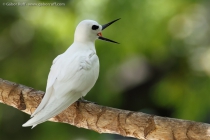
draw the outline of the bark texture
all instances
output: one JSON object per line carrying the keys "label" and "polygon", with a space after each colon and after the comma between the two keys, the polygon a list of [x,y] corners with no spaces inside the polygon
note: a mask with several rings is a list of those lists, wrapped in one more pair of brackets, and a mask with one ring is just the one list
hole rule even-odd
{"label": "bark texture", "polygon": [[[210,126],[209,124],[190,121],[170,118],[156,116],[143,113],[139,112],[135,112],[117,109],[94,104],[94,103],[76,102],[60,114],[49,120],[51,121],[65,123],[67,123],[75,126],[93,130],[99,133],[112,133],[144,140],[210,140]],[[39,104],[44,96],[44,92],[22,85],[0,79],[0,102],[8,105],[18,109],[28,114],[32,114]]]}

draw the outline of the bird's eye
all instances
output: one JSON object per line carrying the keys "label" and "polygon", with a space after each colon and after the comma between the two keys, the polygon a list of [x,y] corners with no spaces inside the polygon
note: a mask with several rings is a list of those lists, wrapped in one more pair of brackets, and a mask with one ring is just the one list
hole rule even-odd
{"label": "bird's eye", "polygon": [[94,25],[92,26],[92,30],[97,30],[99,27],[100,26]]}

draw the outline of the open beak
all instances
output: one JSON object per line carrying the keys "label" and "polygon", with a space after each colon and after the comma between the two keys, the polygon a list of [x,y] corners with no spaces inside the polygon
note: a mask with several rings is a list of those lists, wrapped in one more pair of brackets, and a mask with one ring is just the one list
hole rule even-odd
{"label": "open beak", "polygon": [[[102,33],[101,32],[96,35],[98,35],[98,39],[110,42],[120,44],[117,42],[112,40],[102,37]],[[106,24],[102,25],[102,30],[103,30],[112,24],[120,19],[121,18],[117,19]]]}

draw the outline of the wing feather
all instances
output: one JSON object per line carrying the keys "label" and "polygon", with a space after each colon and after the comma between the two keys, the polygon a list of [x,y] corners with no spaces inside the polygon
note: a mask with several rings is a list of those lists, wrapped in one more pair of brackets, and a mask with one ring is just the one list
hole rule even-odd
{"label": "wing feather", "polygon": [[36,110],[35,110],[31,116],[32,117],[38,113],[40,111],[42,110],[40,109],[44,109],[43,108],[47,103],[50,98],[52,93],[53,93],[53,83],[54,83],[56,79],[59,74],[59,69],[56,68],[60,66],[58,65],[61,63],[55,63],[60,59],[62,55],[58,55],[53,61],[53,63],[51,67],[50,72],[48,76],[46,91],[46,92],[41,102]]}
{"label": "wing feather", "polygon": [[87,56],[83,56],[76,53],[74,54],[70,57],[67,55],[62,54],[55,59],[51,68],[48,78],[46,93],[46,94],[43,99],[39,106],[32,115],[33,118],[32,118],[27,122],[22,126],[36,126],[36,125],[45,121],[57,115],[77,100],[82,96],[85,96],[93,86],[95,83],[98,77],[99,67],[99,63],[97,55],[91,53],[91,57],[90,58],[90,54],[86,52]]}
{"label": "wing feather", "polygon": [[23,125],[24,126],[32,126],[37,125],[55,116],[59,114],[64,110],[70,106],[68,105],[73,103],[80,98],[81,95],[80,94],[72,93],[68,95],[71,95],[70,99],[69,97],[65,97],[58,99],[54,97],[50,99],[49,103],[46,105],[44,109],[37,113],[37,115],[36,115]]}

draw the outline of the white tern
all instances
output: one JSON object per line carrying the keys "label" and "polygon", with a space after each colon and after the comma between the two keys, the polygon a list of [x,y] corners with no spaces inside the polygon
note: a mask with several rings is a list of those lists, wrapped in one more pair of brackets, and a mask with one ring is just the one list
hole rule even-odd
{"label": "white tern", "polygon": [[32,128],[39,124],[44,122],[60,113],[80,98],[84,97],[87,94],[97,81],[99,73],[99,61],[98,57],[96,53],[95,44],[95,40],[99,39],[115,43],[118,43],[106,38],[102,37],[101,31],[119,19],[113,21],[103,25],[98,24],[96,21],[90,20],[84,20],[80,22],[76,28],[74,36],[74,41],[72,45],[62,54],[58,55],[53,61],[48,77],[46,91],[44,97],[38,107],[31,116],[32,118],[22,125],[24,127],[32,126]]}

